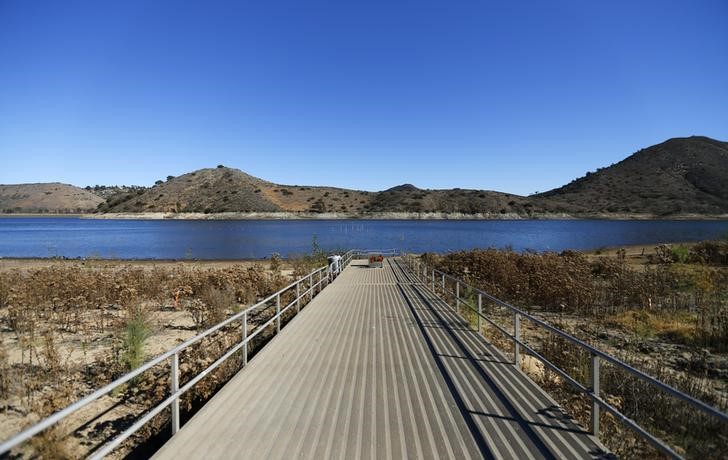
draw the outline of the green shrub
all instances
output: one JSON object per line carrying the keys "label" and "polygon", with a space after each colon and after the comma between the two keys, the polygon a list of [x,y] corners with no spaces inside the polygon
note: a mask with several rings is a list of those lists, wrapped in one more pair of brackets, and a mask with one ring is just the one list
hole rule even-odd
{"label": "green shrub", "polygon": [[682,245],[681,245],[671,247],[673,261],[680,263],[687,263],[689,259],[689,249]]}
{"label": "green shrub", "polygon": [[122,361],[128,370],[133,370],[140,366],[144,361],[144,345],[147,339],[151,336],[152,332],[149,320],[141,308],[137,308],[128,319],[124,327],[124,336],[122,344]]}

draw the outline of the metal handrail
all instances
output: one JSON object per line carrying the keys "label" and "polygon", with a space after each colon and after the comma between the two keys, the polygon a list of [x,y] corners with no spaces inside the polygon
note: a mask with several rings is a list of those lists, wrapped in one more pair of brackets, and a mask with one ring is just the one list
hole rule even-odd
{"label": "metal handrail", "polygon": [[381,250],[373,249],[355,249],[349,252],[353,252],[354,256],[382,255],[385,256],[395,256],[400,255],[400,251],[397,249],[385,249]]}
{"label": "metal handrail", "polygon": [[[149,361],[141,366],[46,418],[8,439],[0,443],[0,456],[96,400],[167,360],[171,358],[170,375],[171,394],[163,401],[143,415],[139,420],[93,454],[91,458],[101,458],[110,452],[168,406],[172,406],[172,436],[179,430],[179,400],[182,395],[228,358],[243,349],[243,366],[247,365],[248,343],[260,332],[276,321],[279,333],[281,315],[295,304],[300,311],[300,300],[310,294],[310,300],[327,285],[333,280],[332,274],[328,272],[328,266],[322,266],[251,306],[237,313]],[[242,340],[183,386],[179,388],[179,354],[192,345],[224,327],[242,319]],[[253,334],[247,335],[248,313],[276,299],[276,315],[263,324],[258,326]],[[282,310],[280,304],[280,295],[296,287],[296,298]],[[342,269],[346,267],[358,252],[350,249],[342,257]],[[306,290],[301,293],[301,283],[308,281]],[[314,278],[318,274],[318,281],[314,283]]]}
{"label": "metal handrail", "polygon": [[[688,403],[710,416],[714,417],[723,422],[728,423],[728,415],[713,407],[657,379],[565,332],[531,315],[516,307],[493,296],[453,276],[429,266],[420,260],[415,261],[411,255],[403,259],[409,268],[425,285],[430,284],[435,295],[435,276],[439,274],[441,281],[441,292],[455,297],[457,305],[463,304],[477,315],[479,325],[482,318],[514,342],[514,363],[520,367],[518,356],[520,346],[544,364],[557,373],[578,390],[590,397],[593,402],[592,411],[592,433],[599,438],[599,406],[605,409],[664,453],[674,458],[683,458],[663,441],[653,435],[599,396],[599,359],[603,360],[630,373],[635,376]],[[583,385],[520,339],[520,317],[526,318],[537,325],[588,351],[591,355],[591,376],[592,384],[590,388]],[[482,313],[482,297],[513,312],[514,316],[514,335],[507,331]],[[469,301],[460,297],[460,286],[463,286],[478,294],[478,307],[471,305]],[[446,289],[446,279],[456,282],[456,292]]]}

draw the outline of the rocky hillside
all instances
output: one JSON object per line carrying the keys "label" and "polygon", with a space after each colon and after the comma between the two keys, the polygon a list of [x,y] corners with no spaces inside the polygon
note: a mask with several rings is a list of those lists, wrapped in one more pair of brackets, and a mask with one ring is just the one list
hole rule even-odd
{"label": "rocky hillside", "polygon": [[687,138],[675,138],[639,151],[619,163],[598,170],[559,188],[541,194],[536,197],[561,203],[573,213],[630,213],[658,215],[693,214],[719,214],[728,213],[728,143],[695,136]]}
{"label": "rocky hillside", "polygon": [[279,207],[265,196],[261,189],[268,183],[235,169],[220,167],[199,170],[177,177],[168,176],[167,181],[159,181],[150,189],[142,189],[125,194],[118,194],[111,197],[98,209],[102,212],[221,212],[230,211],[250,212],[255,211],[280,211]]}
{"label": "rocky hillside", "polygon": [[160,181],[152,188],[112,196],[99,208],[99,212],[169,212],[176,213],[261,212],[281,212],[344,213],[363,214],[371,212],[438,212],[471,214],[476,213],[516,213],[525,215],[535,212],[553,211],[559,205],[554,205],[548,200],[535,200],[515,195],[489,191],[455,189],[451,190],[422,190],[410,184],[401,185],[381,192],[371,192],[328,187],[288,185],[275,184],[249,175],[239,170],[222,167],[200,170],[177,177],[169,177],[167,181]]}
{"label": "rocky hillside", "polygon": [[249,175],[239,170],[222,166],[215,168],[203,169],[177,177],[170,177],[165,181],[159,181],[150,189],[112,196],[108,201],[99,207],[99,212],[167,212],[180,213],[184,212],[201,213],[236,212],[342,212],[363,213],[369,209],[373,193],[329,187],[278,185]]}
{"label": "rocky hillside", "polygon": [[148,188],[143,186],[128,186],[124,185],[118,186],[112,186],[97,185],[93,186],[86,186],[84,189],[108,201],[109,199],[123,195],[136,194],[142,193]]}
{"label": "rocky hillside", "polygon": [[527,197],[492,191],[463,189],[433,190],[421,190],[410,184],[406,184],[373,194],[368,210],[375,212],[433,212],[475,214],[481,213],[500,214],[513,214],[526,215],[542,212],[557,212],[558,206],[548,200],[533,200]]}
{"label": "rocky hillside", "polygon": [[88,191],[71,185],[58,183],[39,183],[35,184],[0,185],[0,213],[82,213],[95,210],[99,204],[104,202],[104,199]]}

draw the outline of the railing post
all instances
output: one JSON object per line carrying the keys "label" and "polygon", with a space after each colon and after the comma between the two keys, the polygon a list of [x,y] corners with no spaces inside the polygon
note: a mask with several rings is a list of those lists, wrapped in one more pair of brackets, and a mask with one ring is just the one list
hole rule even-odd
{"label": "railing post", "polygon": [[444,300],[445,298],[445,275],[443,272],[442,277],[442,294]]}
{"label": "railing post", "polygon": [[248,362],[248,346],[247,339],[248,335],[247,320],[247,311],[243,313],[242,329],[241,333],[242,337],[243,347],[242,356],[243,366],[246,366]]}
{"label": "railing post", "polygon": [[482,294],[478,292],[478,309],[477,326],[478,332],[480,335],[481,331],[481,325],[482,305]]}
{"label": "railing post", "polygon": [[296,284],[296,303],[297,313],[300,312],[300,278]]}
{"label": "railing post", "polygon": [[458,279],[456,282],[456,297],[455,308],[457,313],[459,313],[460,307],[460,282]]}
{"label": "railing post", "polygon": [[279,333],[281,328],[281,323],[280,302],[280,293],[278,293],[276,297],[276,307],[277,327],[277,333]]}
{"label": "railing post", "polygon": [[313,295],[313,273],[310,273],[308,277],[309,281],[309,290],[308,288],[309,294],[309,302],[312,301]]}
{"label": "railing post", "polygon": [[435,272],[433,268],[431,278],[432,289],[434,293],[435,285]]}
{"label": "railing post", "polygon": [[[596,397],[600,397],[600,363],[598,355],[592,354],[591,357],[591,392]],[[598,440],[600,428],[599,426],[600,410],[600,405],[594,400],[592,400],[591,421],[591,432]]]}
{"label": "railing post", "polygon": [[514,363],[516,367],[520,368],[520,344],[517,342],[520,341],[520,313],[514,313]]}
{"label": "railing post", "polygon": [[[179,358],[178,353],[174,353],[171,358],[170,381],[170,386],[171,392],[174,396],[179,390]],[[171,406],[171,417],[172,435],[175,435],[179,431],[180,425],[179,396],[176,396],[173,400]]]}

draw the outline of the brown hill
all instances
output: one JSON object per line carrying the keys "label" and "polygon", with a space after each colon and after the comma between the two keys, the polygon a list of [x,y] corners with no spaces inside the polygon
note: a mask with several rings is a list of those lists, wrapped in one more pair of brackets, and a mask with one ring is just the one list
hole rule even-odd
{"label": "brown hill", "polygon": [[601,213],[642,213],[656,215],[687,214],[720,214],[728,212],[728,143],[704,137],[695,136],[687,138],[674,138],[662,143],[639,151],[619,163],[598,170],[559,188],[541,194],[536,197],[561,203],[572,212]]}
{"label": "brown hill", "polygon": [[526,215],[536,212],[554,211],[548,200],[541,200],[537,203],[525,197],[497,192],[473,190],[422,190],[410,184],[397,186],[382,192],[371,192],[319,186],[279,185],[249,175],[239,170],[220,166],[213,169],[204,169],[176,177],[170,177],[166,182],[160,181],[150,189],[140,189],[114,195],[98,208],[99,212],[189,212],[206,213],[229,212],[310,212],[316,213],[331,212],[362,214],[373,212],[455,212],[468,214],[479,213],[515,213]]}
{"label": "brown hill", "polygon": [[526,197],[504,193],[492,191],[461,189],[433,190],[422,190],[406,184],[373,194],[369,210],[375,212],[432,212],[473,214],[482,213],[500,214],[513,213],[521,215],[528,215],[532,213],[555,211],[555,207],[547,199],[537,202]]}
{"label": "brown hill", "polygon": [[90,192],[71,185],[58,183],[37,183],[33,184],[0,185],[0,212],[5,213],[80,213],[93,211],[104,199]]}
{"label": "brown hill", "polygon": [[370,193],[366,192],[327,187],[279,185],[254,177],[236,169],[220,166],[218,167],[199,170],[177,177],[169,177],[166,182],[159,181],[151,188],[144,190],[137,190],[112,196],[98,208],[99,212],[187,212],[206,213],[229,212],[364,212],[369,200]]}
{"label": "brown hill", "polygon": [[244,212],[267,211],[281,211],[280,207],[266,197],[262,189],[267,186],[266,182],[235,169],[220,167],[199,170],[177,177],[169,177],[166,182],[158,181],[153,187],[111,196],[98,210],[104,212],[214,212],[237,211]]}

